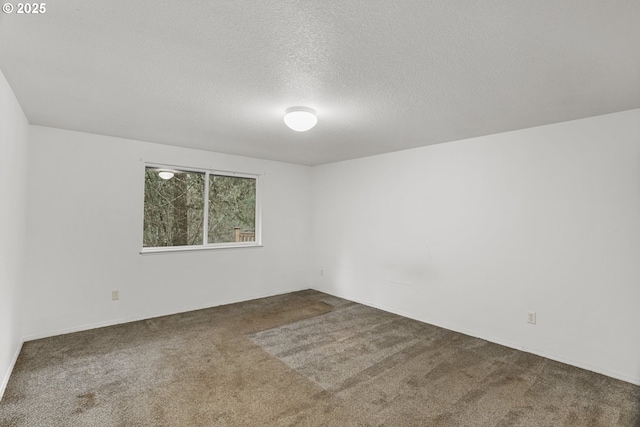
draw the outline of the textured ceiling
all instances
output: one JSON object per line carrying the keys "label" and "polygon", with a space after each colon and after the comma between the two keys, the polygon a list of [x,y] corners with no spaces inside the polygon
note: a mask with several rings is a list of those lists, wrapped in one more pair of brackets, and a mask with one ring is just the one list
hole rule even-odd
{"label": "textured ceiling", "polygon": [[[400,1],[380,0],[268,1],[65,0],[47,3],[46,13],[39,15],[0,14],[0,66],[31,123],[35,124],[241,155],[313,165],[625,110],[640,107],[640,0],[606,0]],[[290,131],[282,122],[285,109],[297,105],[316,108],[319,124],[306,134]]]}

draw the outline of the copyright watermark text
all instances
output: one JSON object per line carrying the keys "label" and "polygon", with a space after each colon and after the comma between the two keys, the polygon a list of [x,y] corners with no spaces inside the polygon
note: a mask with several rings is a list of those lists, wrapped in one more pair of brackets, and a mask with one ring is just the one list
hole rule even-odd
{"label": "copyright watermark text", "polygon": [[2,11],[6,14],[10,14],[14,12],[14,10],[16,14],[44,14],[46,11],[46,3],[18,3],[14,4],[10,3],[4,3],[2,7]]}

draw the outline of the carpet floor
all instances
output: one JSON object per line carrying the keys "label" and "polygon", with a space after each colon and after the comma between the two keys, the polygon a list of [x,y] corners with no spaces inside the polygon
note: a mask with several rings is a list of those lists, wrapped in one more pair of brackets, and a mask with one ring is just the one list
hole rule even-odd
{"label": "carpet floor", "polygon": [[364,426],[613,426],[640,427],[640,387],[618,380],[310,290],[48,338],[25,343],[0,404],[0,426],[36,426]]}

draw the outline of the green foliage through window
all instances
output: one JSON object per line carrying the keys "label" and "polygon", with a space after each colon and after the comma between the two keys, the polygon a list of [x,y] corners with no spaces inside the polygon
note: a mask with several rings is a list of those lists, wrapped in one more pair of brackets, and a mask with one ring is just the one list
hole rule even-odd
{"label": "green foliage through window", "polygon": [[241,241],[255,241],[255,228],[256,180],[251,178],[241,178],[217,175],[209,175],[209,221],[208,234],[210,243],[219,243]]}
{"label": "green foliage through window", "polygon": [[[143,247],[163,247],[246,242],[256,242],[256,178],[223,175],[205,172],[173,171],[173,177],[164,180],[160,175],[161,169],[148,166],[145,170],[144,226]],[[208,178],[208,198],[205,199],[205,185]],[[205,230],[205,211],[208,217],[207,226]]]}

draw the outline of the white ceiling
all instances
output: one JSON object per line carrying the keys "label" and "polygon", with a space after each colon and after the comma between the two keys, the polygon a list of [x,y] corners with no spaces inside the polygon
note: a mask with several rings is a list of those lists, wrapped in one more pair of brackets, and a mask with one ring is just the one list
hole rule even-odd
{"label": "white ceiling", "polygon": [[[631,109],[640,107],[640,0],[474,0],[438,1],[348,0],[196,1],[66,0],[46,3],[47,11],[41,15],[0,14],[0,66],[32,124],[42,125],[234,154],[313,165]],[[299,104],[316,109],[320,123],[308,133],[291,132],[282,122],[285,109]]]}

